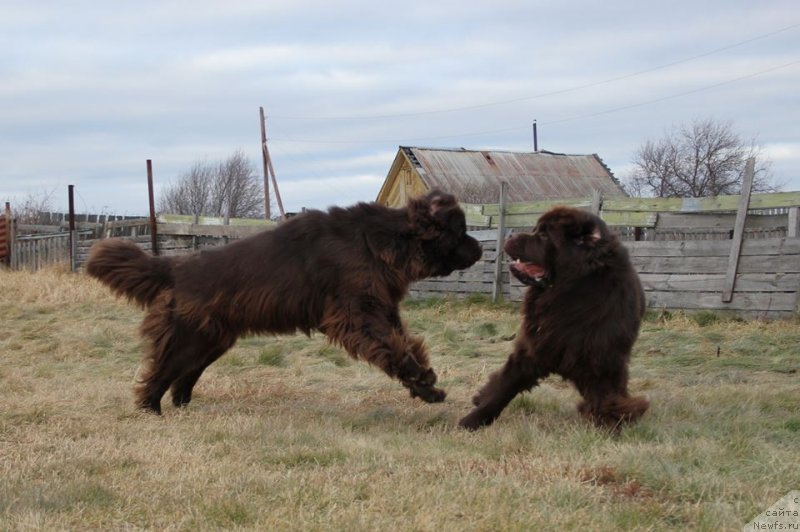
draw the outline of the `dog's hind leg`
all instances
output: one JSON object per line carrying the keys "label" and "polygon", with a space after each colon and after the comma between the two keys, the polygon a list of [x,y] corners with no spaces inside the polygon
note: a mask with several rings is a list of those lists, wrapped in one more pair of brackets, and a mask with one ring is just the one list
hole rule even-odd
{"label": "dog's hind leg", "polygon": [[491,375],[488,381],[473,398],[474,409],[466,416],[460,420],[459,425],[470,430],[475,430],[483,426],[490,425],[500,414],[505,407],[520,393],[537,385],[539,380],[549,373],[540,369],[528,355],[524,349],[519,347],[509,357],[503,367]]}
{"label": "dog's hind leg", "polygon": [[[221,339],[214,342],[207,340],[200,345],[196,345],[197,353],[195,360],[201,361],[199,366],[189,365],[193,369],[189,369],[179,376],[172,384],[170,389],[173,404],[177,407],[181,407],[186,405],[191,401],[193,388],[206,368],[224,354],[234,343],[234,339]],[[205,351],[205,355],[200,354]]]}
{"label": "dog's hind leg", "polygon": [[[195,327],[176,317],[172,311],[168,296],[164,296],[163,304],[155,305],[151,308],[142,325],[141,330],[144,337],[149,340],[148,351],[143,362],[145,368],[138,381],[135,393],[137,406],[144,410],[160,414],[162,397],[174,382],[183,376],[196,371],[213,355],[215,359],[226,350],[229,345],[215,351],[208,337]],[[200,371],[189,388],[193,386],[202,371]]]}

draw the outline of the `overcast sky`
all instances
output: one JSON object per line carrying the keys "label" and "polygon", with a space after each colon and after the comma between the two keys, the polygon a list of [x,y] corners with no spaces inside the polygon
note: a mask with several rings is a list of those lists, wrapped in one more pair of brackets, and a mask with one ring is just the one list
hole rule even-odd
{"label": "overcast sky", "polygon": [[139,215],[147,212],[146,159],[153,159],[157,192],[198,161],[217,161],[241,149],[261,173],[258,106],[266,108],[269,145],[285,206],[290,211],[375,199],[399,145],[531,151],[533,118],[538,120],[540,149],[577,154],[597,153],[620,179],[626,177],[635,151],[646,139],[657,139],[669,128],[701,117],[729,121],[742,137],[755,138],[770,156],[774,178],[790,190],[800,190],[800,4],[795,0],[758,2],[733,0],[651,2],[635,1],[360,1],[252,0],[207,1],[0,1],[0,200],[19,203],[29,196],[53,192],[52,207],[65,210],[67,184],[76,185],[76,210]]}

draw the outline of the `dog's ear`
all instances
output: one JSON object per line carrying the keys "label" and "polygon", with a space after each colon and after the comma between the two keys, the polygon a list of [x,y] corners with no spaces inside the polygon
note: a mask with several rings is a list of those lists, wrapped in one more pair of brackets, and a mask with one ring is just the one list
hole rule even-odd
{"label": "dog's ear", "polygon": [[457,202],[454,196],[437,190],[432,190],[427,196],[429,204],[429,212],[432,216],[436,216],[443,209],[451,208],[457,204]]}
{"label": "dog's ear", "polygon": [[603,236],[600,232],[600,228],[596,226],[586,233],[575,241],[580,246],[593,246],[598,243]]}
{"label": "dog's ear", "polygon": [[447,222],[447,214],[457,203],[454,196],[437,190],[433,190],[426,195],[419,198],[410,200],[408,209],[411,226],[411,230],[422,240],[431,240],[437,238],[445,227]]}

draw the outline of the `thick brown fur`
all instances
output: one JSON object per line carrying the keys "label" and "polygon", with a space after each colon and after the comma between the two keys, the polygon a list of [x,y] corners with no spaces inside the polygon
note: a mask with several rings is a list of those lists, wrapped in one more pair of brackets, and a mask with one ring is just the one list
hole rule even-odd
{"label": "thick brown fur", "polygon": [[599,426],[618,431],[623,424],[635,422],[645,413],[650,403],[644,397],[631,397],[628,391],[628,367],[631,350],[637,337],[645,306],[644,294],[637,274],[631,264],[627,251],[599,217],[580,210],[560,206],[543,215],[532,232],[512,235],[503,247],[513,260],[510,271],[523,283],[529,285],[523,306],[523,321],[513,351],[503,368],[491,375],[488,381],[473,399],[475,409],[460,421],[461,426],[473,430],[492,423],[518,393],[532,389],[547,375],[556,374],[573,383],[584,399],[577,407],[580,413]]}
{"label": "thick brown fur", "polygon": [[411,200],[406,208],[392,209],[374,203],[303,213],[272,230],[221,247],[180,257],[153,257],[129,241],[112,239],[94,245],[87,264],[87,273],[147,310],[140,330],[147,343],[144,368],[136,390],[137,406],[160,414],[162,397],[170,387],[174,405],[186,405],[202,372],[233,345],[238,337],[249,334],[321,331],[333,342],[345,348],[350,355],[377,366],[426,402],[443,401],[446,392],[434,387],[437,378],[421,338],[409,335],[397,309],[411,282],[432,276],[443,276],[472,265],[481,257],[481,245],[466,233],[464,214],[451,194],[434,191],[423,197]]}

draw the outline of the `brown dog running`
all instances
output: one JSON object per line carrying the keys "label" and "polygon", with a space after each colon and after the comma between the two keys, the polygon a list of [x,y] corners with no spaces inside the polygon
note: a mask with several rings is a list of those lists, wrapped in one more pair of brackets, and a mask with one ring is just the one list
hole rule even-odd
{"label": "brown dog running", "polygon": [[616,431],[625,423],[634,422],[644,414],[650,404],[644,397],[631,397],[628,392],[628,365],[632,347],[637,337],[645,306],[644,294],[637,274],[630,263],[628,252],[598,216],[576,209],[560,207],[543,214],[532,233],[515,234],[506,241],[504,248],[512,259],[511,273],[529,287],[523,305],[523,320],[514,349],[503,368],[491,375],[488,381],[473,399],[475,409],[460,421],[461,426],[473,430],[492,423],[518,393],[531,389],[549,374],[557,374],[572,382],[583,397],[578,411],[596,424]]}
{"label": "brown dog running", "polygon": [[177,407],[189,403],[194,386],[205,369],[228,350],[240,335],[321,331],[329,340],[344,347],[353,358],[361,358],[399,380],[414,396],[431,403],[444,400],[446,392],[434,387],[437,377],[431,366],[421,338],[409,335],[397,309],[411,282],[432,276],[444,276],[474,264],[483,253],[480,244],[466,233],[465,216],[452,195],[436,191],[409,201],[406,208],[392,209],[373,203],[304,213],[271,230],[218,248],[178,257],[153,257],[129,241],[112,239],[94,245],[87,264],[87,273],[147,309],[140,331],[148,343],[144,369],[137,387],[137,406],[160,414],[162,396],[171,388],[172,401]]}

